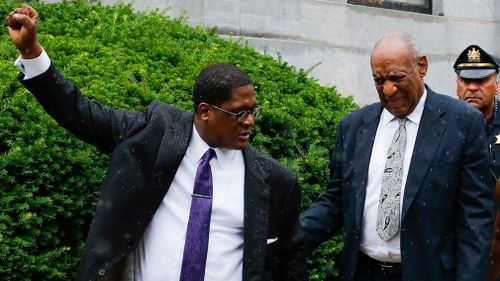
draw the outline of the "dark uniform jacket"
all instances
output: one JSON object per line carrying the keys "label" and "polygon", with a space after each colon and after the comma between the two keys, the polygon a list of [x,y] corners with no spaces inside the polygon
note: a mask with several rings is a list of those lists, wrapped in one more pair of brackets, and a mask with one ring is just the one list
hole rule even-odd
{"label": "dark uniform jacket", "polygon": [[500,113],[497,111],[500,105],[500,101],[496,100],[496,104],[493,116],[489,119],[485,125],[486,136],[487,136],[489,146],[488,147],[488,159],[490,167],[491,174],[496,181],[500,175]]}

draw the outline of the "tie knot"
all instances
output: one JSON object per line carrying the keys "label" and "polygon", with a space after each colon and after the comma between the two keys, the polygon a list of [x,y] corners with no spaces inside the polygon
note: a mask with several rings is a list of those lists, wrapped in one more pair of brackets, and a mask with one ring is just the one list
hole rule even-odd
{"label": "tie knot", "polygon": [[208,149],[202,157],[201,160],[201,162],[209,162],[215,155],[215,151],[211,148],[209,149]]}
{"label": "tie knot", "polygon": [[405,126],[406,120],[408,119],[404,118],[397,118],[398,121],[400,126]]}

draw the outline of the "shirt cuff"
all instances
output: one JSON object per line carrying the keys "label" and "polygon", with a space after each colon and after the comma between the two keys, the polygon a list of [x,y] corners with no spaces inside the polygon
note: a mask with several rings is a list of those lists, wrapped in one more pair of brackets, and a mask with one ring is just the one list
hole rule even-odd
{"label": "shirt cuff", "polygon": [[23,80],[27,80],[37,76],[45,72],[49,68],[51,63],[50,59],[48,55],[42,47],[42,53],[38,57],[31,59],[23,59],[22,56],[19,56],[14,63],[24,75]]}

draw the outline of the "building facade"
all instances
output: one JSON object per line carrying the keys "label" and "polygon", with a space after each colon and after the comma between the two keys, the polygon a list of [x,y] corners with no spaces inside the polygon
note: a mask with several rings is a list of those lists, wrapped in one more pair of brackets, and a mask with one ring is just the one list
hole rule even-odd
{"label": "building facade", "polygon": [[[121,0],[131,3],[136,10],[158,9],[168,10],[168,14],[174,17],[185,13],[193,25],[201,24],[207,28],[217,26],[221,35],[243,36],[252,47],[284,60],[298,68],[311,69],[310,76],[316,78],[320,84],[335,86],[343,96],[353,96],[355,101],[361,105],[372,103],[378,100],[372,79],[369,61],[370,52],[375,42],[389,31],[402,31],[414,37],[428,58],[430,66],[426,81],[433,90],[455,96],[455,76],[452,66],[459,53],[470,44],[477,44],[495,56],[500,57],[500,0],[254,0],[250,1],[240,0]],[[100,0],[104,4],[115,4],[119,0]]]}

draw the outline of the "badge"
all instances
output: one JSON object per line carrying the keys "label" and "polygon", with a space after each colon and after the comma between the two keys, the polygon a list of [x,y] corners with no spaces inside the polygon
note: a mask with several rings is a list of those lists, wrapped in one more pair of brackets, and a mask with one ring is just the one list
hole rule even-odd
{"label": "badge", "polygon": [[495,144],[500,144],[500,133],[495,136],[496,137],[496,141]]}
{"label": "badge", "polygon": [[481,60],[481,55],[479,51],[474,48],[470,49],[472,50],[469,50],[467,55],[468,57],[468,62],[480,62]]}

